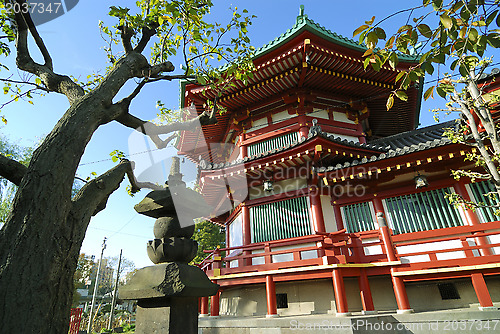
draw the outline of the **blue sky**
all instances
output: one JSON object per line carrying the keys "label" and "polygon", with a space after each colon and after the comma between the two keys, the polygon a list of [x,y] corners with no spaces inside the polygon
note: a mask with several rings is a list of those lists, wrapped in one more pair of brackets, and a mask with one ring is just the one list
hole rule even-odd
{"label": "blue sky", "polygon": [[[238,1],[214,0],[215,7],[211,14],[217,21],[226,22],[223,18],[229,15],[228,6],[245,8],[257,17],[249,30],[249,35],[254,46],[259,47],[275,38],[293,26],[301,4],[305,4],[305,14],[319,24],[345,37],[352,37],[352,32],[375,14],[380,19],[406,6],[419,5],[421,1],[401,1],[383,0],[379,1],[295,0],[268,0]],[[82,1],[68,13],[39,27],[39,31],[51,52],[56,72],[82,78],[93,72],[102,71],[108,65],[98,27],[99,20],[114,24],[106,15],[110,5],[133,6],[133,1],[104,1]],[[103,237],[109,238],[105,256],[118,256],[121,247],[125,257],[132,260],[140,268],[151,264],[146,253],[146,242],[153,238],[154,219],[138,215],[132,208],[148,193],[145,189],[133,197],[128,196],[125,191],[126,181],[110,198],[106,209],[92,219],[81,251],[98,256]],[[34,105],[22,102],[9,105],[1,111],[9,123],[0,130],[11,140],[24,145],[32,145],[49,132],[68,106],[66,99],[62,96],[53,93],[36,100]],[[128,152],[128,139],[133,131],[116,123],[110,123],[102,127],[95,133],[82,158],[78,176],[87,177],[92,172],[100,174],[113,166],[109,153],[116,149]],[[145,88],[131,106],[132,114],[144,119],[153,119],[156,115],[156,101],[161,100],[169,108],[177,109],[179,105],[179,82],[163,82]],[[432,115],[428,110],[444,104],[443,99],[424,103],[421,110],[421,125],[433,124]],[[404,24],[405,17],[389,21],[385,27]],[[132,85],[124,87],[124,95],[133,89]],[[181,59],[171,59],[178,69]],[[13,68],[12,59],[6,63]],[[498,55],[493,61],[500,61]],[[1,103],[6,97],[0,96]],[[2,71],[0,75],[4,77],[6,73]]]}

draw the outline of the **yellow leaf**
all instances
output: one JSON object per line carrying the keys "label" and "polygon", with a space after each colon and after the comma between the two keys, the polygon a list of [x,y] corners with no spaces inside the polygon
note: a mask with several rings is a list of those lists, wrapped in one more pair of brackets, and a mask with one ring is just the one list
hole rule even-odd
{"label": "yellow leaf", "polygon": [[388,99],[386,104],[387,110],[390,110],[392,107],[394,103],[394,98],[392,94],[391,94]]}
{"label": "yellow leaf", "polygon": [[362,57],[365,57],[370,55],[373,54],[373,49],[368,49],[363,55]]}

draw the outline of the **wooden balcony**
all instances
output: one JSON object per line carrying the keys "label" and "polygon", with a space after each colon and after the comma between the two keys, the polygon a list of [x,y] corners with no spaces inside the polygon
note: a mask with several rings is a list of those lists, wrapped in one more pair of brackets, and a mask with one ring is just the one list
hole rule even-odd
{"label": "wooden balcony", "polygon": [[250,277],[260,281],[267,275],[284,275],[288,277],[294,273],[305,279],[310,278],[318,278],[318,272],[324,272],[326,277],[331,277],[331,270],[335,268],[346,268],[345,276],[356,276],[358,268],[366,268],[369,275],[391,274],[391,267],[393,276],[400,276],[406,280],[416,280],[437,277],[445,278],[466,276],[479,270],[487,274],[500,273],[500,221],[471,226],[465,226],[395,235],[390,236],[393,244],[388,246],[395,249],[397,261],[388,261],[385,245],[379,230],[356,233],[348,233],[344,230],[332,233],[324,233],[288,239],[257,243],[242,246],[204,251],[209,254],[199,265],[211,279],[228,281],[222,285],[240,284],[242,277],[248,284]]}

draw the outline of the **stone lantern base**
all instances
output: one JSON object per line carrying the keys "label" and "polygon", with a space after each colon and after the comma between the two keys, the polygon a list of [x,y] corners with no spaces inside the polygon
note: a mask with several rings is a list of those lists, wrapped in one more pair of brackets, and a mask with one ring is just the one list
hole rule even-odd
{"label": "stone lantern base", "polygon": [[143,268],[137,271],[127,284],[119,289],[119,298],[127,300],[138,300],[138,306],[136,316],[136,334],[168,333],[198,334],[198,297],[215,295],[220,287],[216,284],[212,283],[201,269],[183,263],[169,262]]}

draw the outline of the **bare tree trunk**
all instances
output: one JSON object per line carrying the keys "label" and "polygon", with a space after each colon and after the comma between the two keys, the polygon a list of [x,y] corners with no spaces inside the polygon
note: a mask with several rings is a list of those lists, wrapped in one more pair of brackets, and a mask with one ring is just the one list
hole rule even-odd
{"label": "bare tree trunk", "polygon": [[78,164],[86,146],[95,130],[102,124],[110,121],[115,117],[113,108],[106,108],[102,101],[109,101],[122,84],[131,77],[130,65],[125,62],[124,66],[118,65],[109,78],[110,82],[104,82],[93,92],[75,101],[48,136],[34,153],[29,166],[20,184],[14,200],[12,212],[0,233],[0,326],[5,333],[67,333],[73,289],[73,275],[76,269],[79,252],[92,214],[102,206],[102,202],[117,188],[131,165],[125,161],[95,180],[86,184],[73,201],[71,197],[71,189]]}

